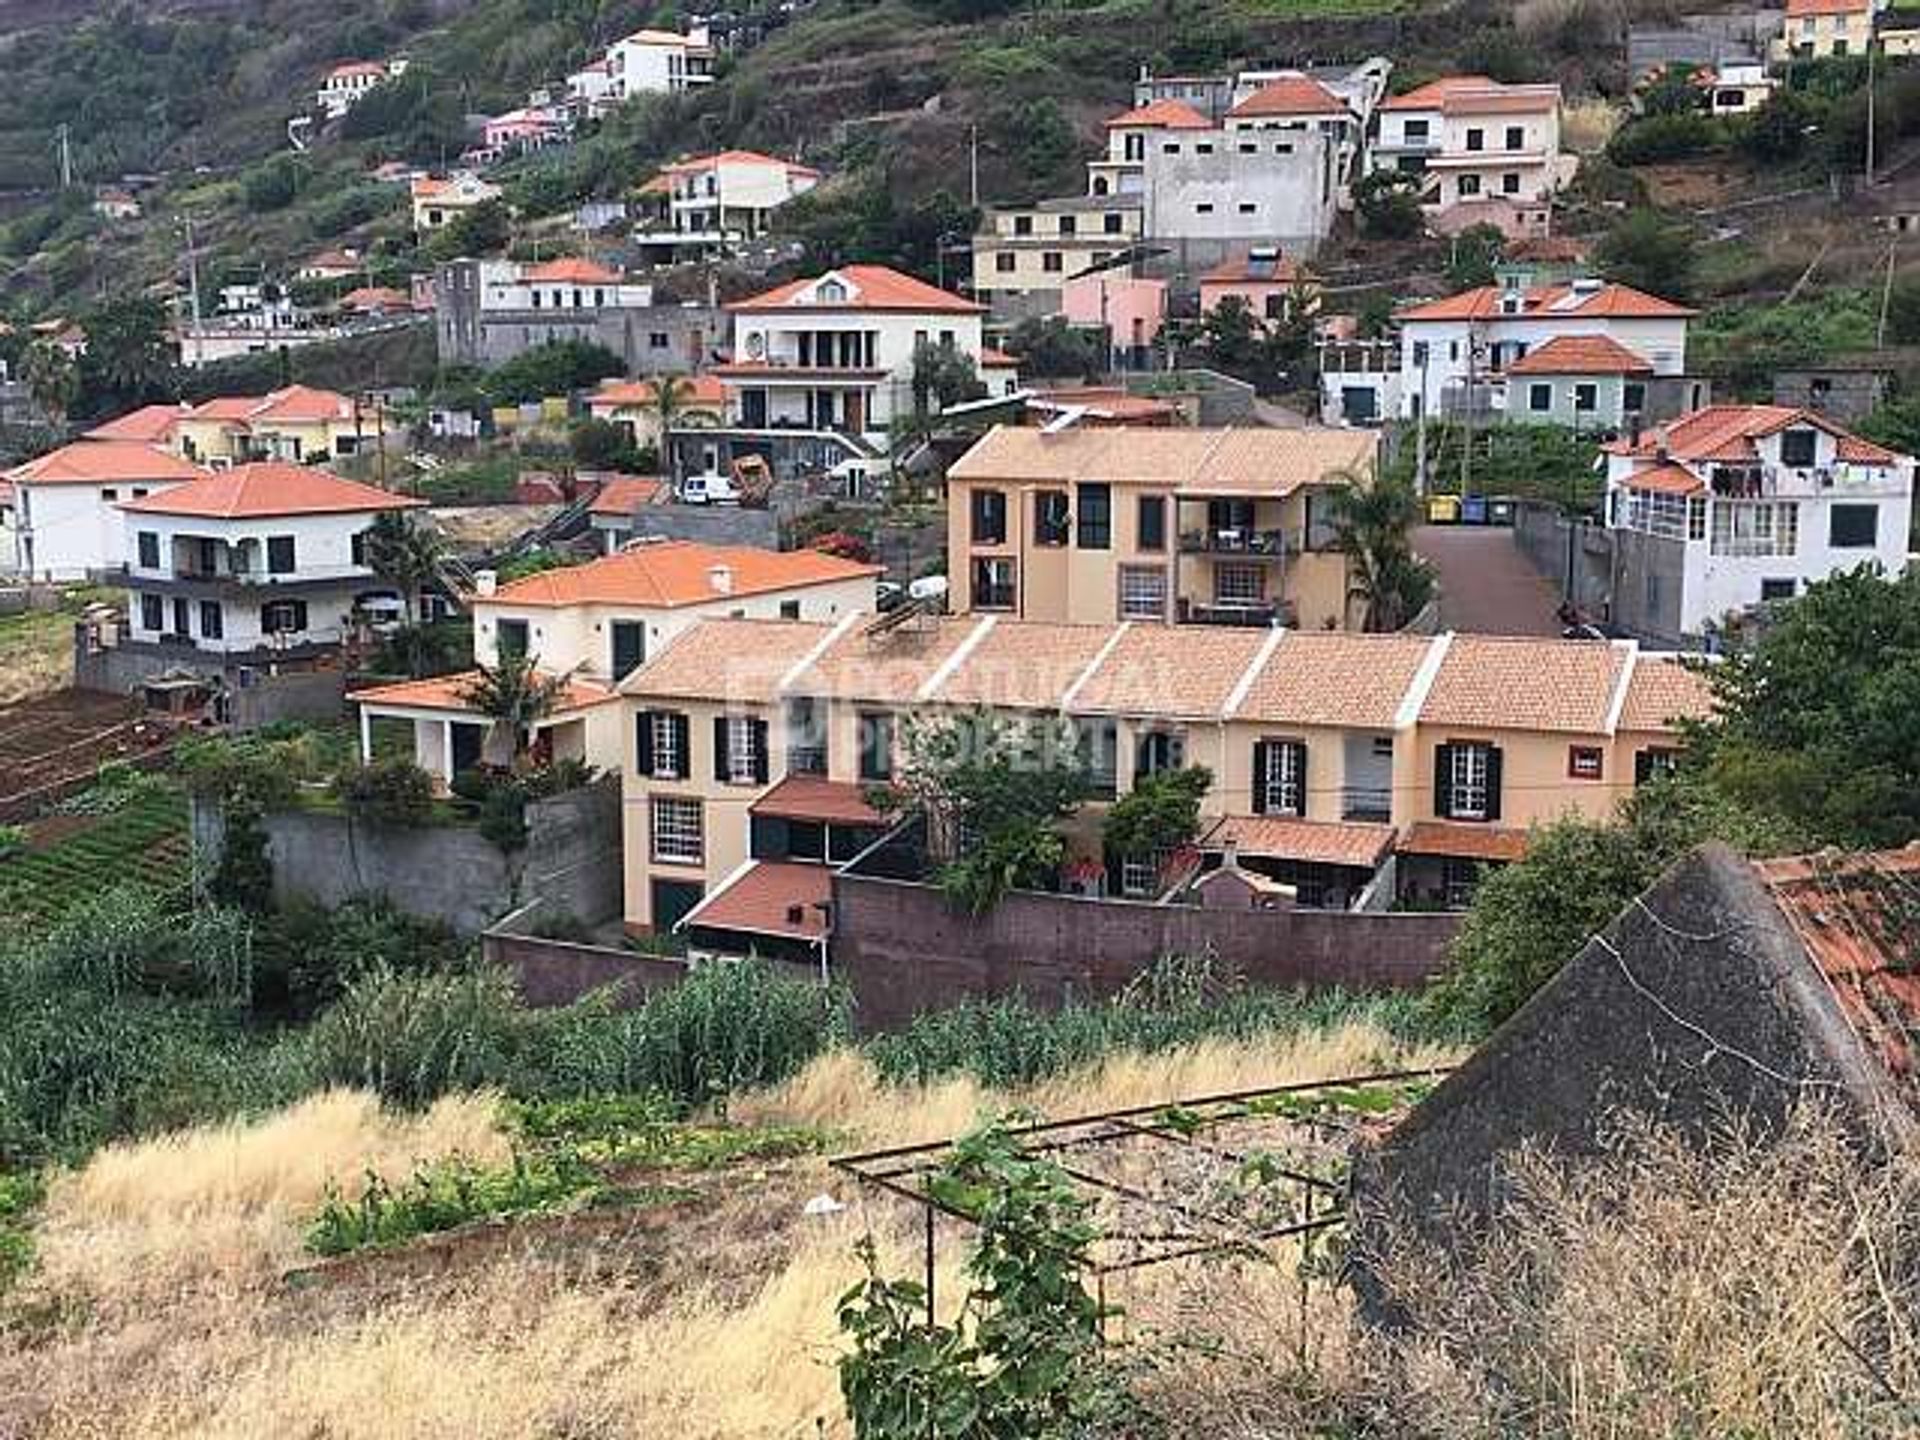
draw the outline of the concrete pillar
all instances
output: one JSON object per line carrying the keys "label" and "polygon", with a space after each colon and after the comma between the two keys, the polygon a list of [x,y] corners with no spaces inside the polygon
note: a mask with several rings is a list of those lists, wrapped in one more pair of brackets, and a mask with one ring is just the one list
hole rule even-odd
{"label": "concrete pillar", "polygon": [[363,763],[371,763],[373,758],[372,751],[371,716],[367,706],[363,705],[359,708],[360,747]]}
{"label": "concrete pillar", "polygon": [[441,720],[442,730],[442,745],[441,762],[442,778],[450,784],[454,774],[453,720]]}

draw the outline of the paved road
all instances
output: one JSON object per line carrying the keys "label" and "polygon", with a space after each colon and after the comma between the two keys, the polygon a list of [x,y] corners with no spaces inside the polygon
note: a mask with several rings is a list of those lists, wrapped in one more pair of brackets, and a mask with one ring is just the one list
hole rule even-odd
{"label": "paved road", "polygon": [[1470,526],[1419,526],[1412,538],[1416,552],[1435,568],[1441,590],[1441,621],[1445,628],[1475,633],[1558,637],[1562,629],[1555,612],[1561,600],[1558,588],[1539,574],[1517,548],[1507,528]]}

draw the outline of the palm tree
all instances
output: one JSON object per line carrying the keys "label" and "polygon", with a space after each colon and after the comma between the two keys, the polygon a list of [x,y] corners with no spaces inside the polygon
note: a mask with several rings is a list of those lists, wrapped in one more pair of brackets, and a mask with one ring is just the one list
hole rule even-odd
{"label": "palm tree", "polygon": [[366,554],[369,566],[401,590],[406,623],[410,626],[416,623],[416,606],[419,593],[427,585],[437,580],[448,558],[446,543],[437,531],[413,521],[401,512],[389,511],[381,514],[367,532]]}
{"label": "palm tree", "polygon": [[671,487],[677,483],[677,468],[671,438],[671,428],[690,398],[693,390],[692,380],[674,375],[659,375],[653,381],[653,409],[658,431],[658,457],[663,475]]}
{"label": "palm tree", "polygon": [[1349,560],[1348,598],[1361,606],[1363,630],[1384,633],[1400,629],[1424,606],[1432,592],[1432,572],[1411,550],[1410,536],[1421,509],[1410,483],[1352,471],[1336,471],[1327,477],[1336,487],[1332,504],[1338,545]]}
{"label": "palm tree", "polygon": [[511,737],[511,769],[520,770],[530,747],[532,727],[551,712],[564,693],[570,675],[546,676],[537,669],[537,657],[527,653],[509,653],[501,655],[494,667],[481,666],[461,692],[462,699],[493,722],[496,731],[503,730]]}
{"label": "palm tree", "polygon": [[36,342],[25,349],[20,360],[21,378],[38,406],[56,424],[64,422],[66,415],[79,396],[81,384],[78,366],[69,354],[57,346],[44,342]]}

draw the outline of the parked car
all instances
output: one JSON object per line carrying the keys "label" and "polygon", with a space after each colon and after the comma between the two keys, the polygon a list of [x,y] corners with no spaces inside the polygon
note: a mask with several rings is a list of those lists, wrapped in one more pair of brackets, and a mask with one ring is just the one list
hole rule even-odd
{"label": "parked car", "polygon": [[677,496],[682,503],[699,505],[714,504],[739,504],[740,495],[731,478],[720,472],[685,477],[680,481]]}

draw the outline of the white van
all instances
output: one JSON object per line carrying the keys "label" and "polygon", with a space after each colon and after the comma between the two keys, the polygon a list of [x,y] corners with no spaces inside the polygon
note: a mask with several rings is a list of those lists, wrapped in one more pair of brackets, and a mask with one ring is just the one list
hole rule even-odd
{"label": "white van", "polygon": [[677,498],[683,503],[696,505],[717,504],[738,504],[740,496],[730,477],[719,472],[684,477],[679,485]]}

